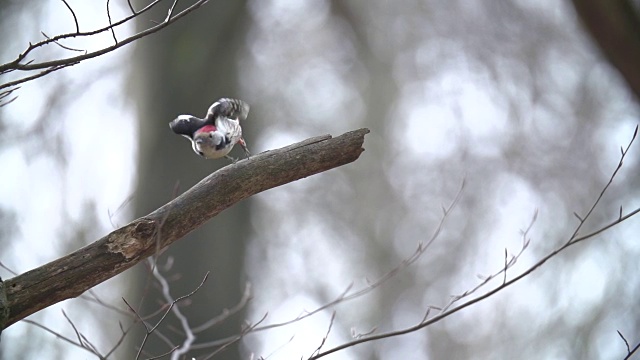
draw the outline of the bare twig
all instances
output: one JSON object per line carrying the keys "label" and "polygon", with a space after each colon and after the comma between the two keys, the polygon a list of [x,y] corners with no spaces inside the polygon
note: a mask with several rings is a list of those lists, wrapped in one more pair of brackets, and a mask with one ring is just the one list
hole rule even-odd
{"label": "bare twig", "polygon": [[612,183],[618,172],[621,168],[625,157],[636,138],[638,133],[638,127],[637,125],[630,141],[624,151],[621,147],[621,158],[616,168],[609,179],[606,185],[604,186],[599,195],[588,211],[584,218],[580,218],[574,211],[574,213],[580,220],[579,224],[572,235],[569,239],[567,243],[573,242],[585,222],[590,216]]}
{"label": "bare twig", "polygon": [[[48,327],[37,322],[29,319],[23,319],[22,322],[38,327],[62,340],[87,351],[94,355],[101,356],[92,349],[85,346],[81,343],[76,342],[70,338],[63,335],[53,330]],[[72,325],[75,330],[75,327],[72,323]]]}
{"label": "bare twig", "polygon": [[[166,27],[195,10],[206,4],[209,0],[198,0],[184,10],[167,20],[129,37],[119,42],[115,37],[114,28],[131,20],[145,12],[162,0],[155,0],[145,8],[119,21],[112,23],[105,27],[92,31],[83,33],[79,32],[55,36],[34,44],[30,44],[26,50],[20,54],[14,61],[0,65],[0,74],[13,70],[29,71],[47,69],[35,75],[29,76],[5,83],[0,85],[0,89],[2,89],[20,84],[43,76],[47,74],[65,67],[74,65],[82,61],[96,57],[108,53],[128,44],[158,31]],[[111,31],[116,41],[114,45],[80,55],[51,61],[37,62],[30,61],[22,65],[22,61],[35,49],[63,39],[81,37],[88,37],[105,31]]]}
{"label": "bare twig", "polygon": [[33,63],[33,59],[26,64],[20,64],[33,50],[47,45],[55,41],[58,41],[64,39],[95,35],[110,30],[111,27],[116,27],[130,21],[131,20],[149,10],[162,1],[163,0],[155,0],[138,12],[124,18],[111,25],[88,32],[63,34],[55,36],[49,39],[33,44],[30,43],[26,50],[23,51],[14,61],[0,65],[0,73],[4,73],[6,69],[24,69],[25,65]]}
{"label": "bare twig", "polygon": [[[179,320],[185,335],[185,339],[182,345],[172,354],[172,358],[176,359],[190,350],[191,344],[195,341],[195,337],[189,326],[188,319],[183,315],[178,307],[173,305],[179,301],[188,298],[197,292],[204,284],[209,276],[209,272],[206,273],[200,285],[195,290],[188,294],[174,300],[172,298],[169,285],[167,281],[160,273],[156,267],[154,267],[153,274],[156,279],[161,285],[163,296],[166,302],[171,304],[167,312],[172,311],[174,316]],[[157,328],[164,318],[167,315],[165,314],[154,328]],[[151,257],[147,261],[155,263]]]}
{"label": "bare twig", "polygon": [[127,2],[131,11],[133,15],[136,15],[137,14],[131,2],[131,0],[127,0]]}
{"label": "bare twig", "polygon": [[174,0],[172,5],[171,6],[168,11],[167,17],[165,18],[165,22],[166,22],[170,21],[171,17],[178,2],[178,0]]}
{"label": "bare twig", "polygon": [[[79,52],[88,52],[85,50],[77,49],[66,46],[57,41],[52,41],[53,43],[66,50],[74,51]],[[52,39],[47,34],[42,31],[41,30],[41,34],[47,39]]]}
{"label": "bare twig", "polygon": [[[309,360],[314,360],[356,345],[372,341],[398,336],[417,331],[435,323],[453,314],[490,297],[523,279],[557,255],[571,246],[576,244],[581,241],[591,238],[612,227],[640,213],[640,208],[636,209],[624,216],[619,217],[615,220],[588,234],[578,237],[577,234],[584,222],[588,220],[594,209],[602,197],[613,181],[622,165],[630,147],[634,142],[636,138],[638,130],[637,125],[633,135],[625,151],[623,150],[618,165],[600,194],[596,199],[587,214],[565,244],[548,254],[528,269],[519,275],[484,294],[443,312],[429,319],[425,319],[413,326],[407,328],[365,337],[348,342],[318,354],[309,358]],[[640,348],[639,344],[633,352]]]}
{"label": "bare twig", "polygon": [[[146,332],[135,359],[139,359],[145,345],[150,335],[156,331],[156,330],[171,311],[181,322],[186,330],[190,332],[187,320],[186,319],[175,305],[179,302],[194,295],[204,284],[208,278],[209,272],[207,272],[199,285],[190,293],[177,298],[175,300],[170,296],[168,282],[158,272],[157,268],[154,265],[154,276],[161,284],[163,291],[163,295],[166,301],[170,304],[168,308],[157,323],[153,327],[149,328],[139,315],[123,297],[123,299],[129,308],[134,312],[145,327]],[[185,344],[189,345],[193,340],[193,333],[190,339],[187,333],[188,340],[185,340]],[[172,351],[178,350],[179,346],[176,346]]]}
{"label": "bare twig", "polygon": [[240,340],[247,334],[253,332],[255,328],[265,320],[268,315],[269,314],[265,314],[261,319],[254,324],[245,328],[241,333],[236,336],[233,340],[226,343],[216,350],[201,360],[206,360],[210,359],[216,355],[221,352],[234,343]]}
{"label": "bare twig", "polygon": [[[382,285],[419,259],[429,247],[439,236],[447,219],[461,198],[466,184],[463,179],[454,199],[447,207],[443,207],[443,214],[438,224],[431,237],[425,242],[419,242],[415,251],[398,265],[382,276],[361,289],[354,292],[350,293],[354,283],[349,284],[344,291],[333,300],[313,310],[298,316],[293,319],[278,323],[256,327],[252,332],[257,332],[285,326],[297,322],[314,315],[326,309],[334,307],[340,304],[363,296]],[[193,347],[201,348],[215,346],[219,346],[235,339],[238,335],[228,337],[205,343],[199,344]]]}
{"label": "bare twig", "polygon": [[221,314],[207,321],[199,326],[192,328],[193,333],[198,333],[210,328],[221,323],[229,317],[243,309],[251,298],[251,287],[250,283],[247,283],[242,297],[240,301],[230,309],[224,309]]}
{"label": "bare twig", "polygon": [[627,354],[624,358],[624,360],[630,360],[634,353],[640,349],[640,343],[639,343],[632,349],[631,349],[628,341],[627,340],[619,330],[617,330],[617,332],[620,337],[624,342],[627,350]]}
{"label": "bare twig", "polygon": [[626,346],[627,352],[629,354],[631,353],[630,346],[628,342],[621,332],[618,329],[617,332],[619,336],[624,342]]}
{"label": "bare twig", "polygon": [[65,67],[72,66],[78,63],[69,63],[69,64],[54,66],[33,75],[29,76],[13,81],[2,84],[0,84],[0,89],[15,87],[20,84],[33,80],[37,79],[55,71],[59,70]]}
{"label": "bare twig", "polygon": [[62,0],[63,4],[64,3],[71,13],[73,17],[75,23],[76,33],[80,33],[78,20],[74,11],[71,7],[67,2],[66,0]]}
{"label": "bare twig", "polygon": [[104,356],[106,359],[110,357],[124,341],[124,340],[128,334],[135,324],[136,323],[131,323],[126,330],[123,327],[121,323],[120,322],[121,335],[112,348]]}
{"label": "bare twig", "polygon": [[70,324],[74,331],[78,340],[78,343],[83,346],[84,346],[82,339],[79,332],[70,318],[69,318],[64,310],[62,310],[62,313],[65,318],[69,324]]}
{"label": "bare twig", "polygon": [[625,356],[624,360],[631,360],[633,355],[640,349],[640,342],[626,355],[628,356]]}
{"label": "bare twig", "polygon": [[332,314],[327,331],[325,335],[322,339],[320,344],[316,350],[312,353],[312,356],[319,353],[326,342],[330,333],[332,327],[334,323],[336,312],[334,311],[333,310]]}
{"label": "bare twig", "polygon": [[162,358],[170,354],[174,354],[175,352],[179,347],[180,346],[176,346],[171,349],[163,354],[160,354],[160,355],[148,358],[147,360],[151,360],[158,359]]}
{"label": "bare twig", "polygon": [[17,273],[5,265],[0,261],[0,267],[4,269],[15,276],[16,274],[17,276]]}
{"label": "bare twig", "polygon": [[110,11],[110,0],[107,0],[106,3],[106,9],[108,20],[110,26],[110,30],[115,43],[116,45],[118,42],[117,38],[116,36],[114,27],[112,21]]}
{"label": "bare twig", "polygon": [[507,250],[505,247],[504,254],[504,271],[503,284],[506,283],[507,275],[508,264],[507,257]]}
{"label": "bare twig", "polygon": [[[275,354],[280,351],[286,346],[292,342],[295,337],[295,335],[293,335],[287,342],[281,345],[270,353],[269,355],[262,357],[259,358],[259,360],[264,360],[268,359]],[[253,355],[252,353],[252,357],[253,359]]]}

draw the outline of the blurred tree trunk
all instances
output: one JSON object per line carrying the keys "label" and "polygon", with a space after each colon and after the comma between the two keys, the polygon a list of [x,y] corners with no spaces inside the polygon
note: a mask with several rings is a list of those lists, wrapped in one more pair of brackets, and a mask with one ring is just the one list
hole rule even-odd
{"label": "blurred tree trunk", "polygon": [[608,1],[580,0],[573,0],[573,4],[584,26],[609,62],[620,72],[623,78],[634,93],[640,100],[640,71],[637,70],[640,63],[640,15],[631,1],[622,0]]}
{"label": "blurred tree trunk", "polygon": [[[228,164],[227,160],[208,161],[196,156],[188,142],[170,131],[168,123],[178,115],[188,113],[202,117],[211,103],[221,97],[241,97],[237,90],[237,53],[244,41],[247,18],[244,1],[210,3],[191,15],[187,21],[180,22],[138,46],[134,73],[132,81],[139,110],[140,142],[138,183],[134,198],[135,216],[146,214],[172,198],[176,189],[182,192],[213,171]],[[248,226],[250,206],[248,200],[226,211],[170,248],[157,262],[161,267],[170,256],[174,265],[163,273],[170,282],[173,299],[194,290],[207,271],[212,272],[207,282],[181,311],[186,315],[192,328],[220,314],[223,310],[238,303],[244,290],[243,275],[245,245],[250,232]],[[128,299],[135,305],[148,287],[140,315],[150,314],[158,309],[160,296],[154,286],[147,287],[149,272],[139,266]],[[244,313],[239,313],[215,327],[196,334],[198,342],[211,341],[238,333]],[[184,340],[183,334],[168,329],[169,325],[181,329],[170,315],[167,323],[158,329],[177,346]],[[170,350],[166,344],[154,338],[144,349],[153,357]],[[237,343],[218,355],[217,359],[239,359]],[[189,352],[189,357],[211,353],[213,348]],[[140,345],[140,337],[132,337],[128,351]],[[167,14],[162,10],[153,17],[159,21]],[[238,157],[241,153],[236,148],[231,155]],[[245,131],[245,137],[251,142],[250,131]]]}

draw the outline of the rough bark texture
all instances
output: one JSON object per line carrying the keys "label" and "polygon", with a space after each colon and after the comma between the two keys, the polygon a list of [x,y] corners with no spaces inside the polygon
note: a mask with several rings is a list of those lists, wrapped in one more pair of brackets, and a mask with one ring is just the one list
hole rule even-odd
{"label": "rough bark texture", "polygon": [[[355,161],[363,150],[364,135],[368,133],[369,129],[359,129],[334,138],[328,135],[308,139],[281,149],[265,152],[223,168],[211,174],[187,191],[155,211],[116,230],[99,240],[66,256],[4,282],[9,314],[4,324],[4,328],[42,309],[66,299],[76,297],[96,285],[126,270],[157,251],[170,245],[230,206],[254,194]],[[0,309],[0,313],[7,309]]]}
{"label": "rough bark texture", "polygon": [[611,64],[617,68],[638,99],[640,99],[640,73],[639,69],[640,59],[640,17],[630,2],[626,0],[573,0],[574,6],[584,25]]}

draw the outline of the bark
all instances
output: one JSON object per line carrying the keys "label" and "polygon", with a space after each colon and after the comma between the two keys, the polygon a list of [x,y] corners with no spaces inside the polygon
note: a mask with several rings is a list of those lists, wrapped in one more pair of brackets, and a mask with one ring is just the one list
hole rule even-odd
{"label": "bark", "polygon": [[146,216],[140,218],[116,230],[97,241],[66,256],[4,282],[5,294],[0,294],[0,300],[6,294],[7,308],[0,307],[0,315],[8,309],[8,317],[0,320],[0,328],[4,328],[42,309],[66,299],[76,297],[96,285],[124,271],[183,237],[234,204],[257,193],[355,161],[364,150],[362,146],[367,129],[359,129],[334,138],[328,135],[313,138],[276,150],[268,151],[225,167],[213,173],[173,200]]}

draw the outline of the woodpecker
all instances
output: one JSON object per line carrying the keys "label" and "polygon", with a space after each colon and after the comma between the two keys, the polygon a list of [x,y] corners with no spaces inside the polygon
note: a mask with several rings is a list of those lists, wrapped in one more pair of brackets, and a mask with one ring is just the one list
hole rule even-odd
{"label": "woodpecker", "polygon": [[172,131],[189,139],[192,143],[193,150],[199,155],[207,159],[214,159],[225,157],[235,162],[228,154],[237,142],[243,149],[247,158],[251,155],[242,136],[242,130],[240,122],[245,120],[249,112],[249,105],[243,101],[235,99],[223,98],[217,101],[210,106],[204,119],[199,118],[191,115],[180,115],[169,124]]}

